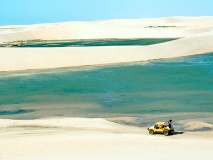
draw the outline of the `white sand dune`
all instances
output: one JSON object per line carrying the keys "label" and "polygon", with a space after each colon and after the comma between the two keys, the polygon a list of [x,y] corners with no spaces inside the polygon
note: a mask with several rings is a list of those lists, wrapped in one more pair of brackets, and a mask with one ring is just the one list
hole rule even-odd
{"label": "white sand dune", "polygon": [[193,122],[189,122],[185,124],[185,129],[190,130],[200,129],[205,128],[212,128],[213,130],[213,124],[210,124],[202,122],[192,121]]}
{"label": "white sand dune", "polygon": [[[58,118],[50,118],[52,119],[26,120],[0,120],[0,130],[1,128],[0,136],[0,158],[5,160],[10,159],[22,160],[25,159],[77,159],[125,159],[131,160],[134,156],[134,159],[149,159],[150,157],[160,159],[165,159],[165,156],[175,160],[184,159],[182,160],[191,159],[198,160],[202,158],[207,158],[211,159],[213,156],[212,147],[213,149],[213,139],[208,136],[207,137],[205,132],[204,135],[199,135],[190,133],[178,134],[173,136],[167,137],[163,135],[149,135],[147,129],[120,125],[101,119],[67,118],[60,119]],[[59,127],[51,130],[44,127],[54,126]]]}
{"label": "white sand dune", "polygon": [[0,27],[0,42],[6,42],[20,40],[40,39],[49,40],[82,39],[119,38],[163,38],[167,37],[171,38],[182,37],[181,39],[165,43],[147,46],[129,46],[97,47],[81,47],[77,48],[73,47],[59,48],[0,48],[0,71],[7,71],[33,69],[41,69],[67,67],[89,65],[98,65],[116,63],[140,61],[185,56],[208,53],[213,51],[213,17],[170,17],[168,18],[145,19],[127,20],[111,20],[87,22],[70,22],[50,24],[44,24],[24,26],[8,26]]}
{"label": "white sand dune", "polygon": [[23,128],[32,127],[51,128],[63,128],[67,129],[71,128],[88,129],[111,129],[116,128],[119,126],[115,123],[113,123],[100,118],[77,118],[63,118],[65,119],[59,118],[52,118],[48,119],[44,119],[28,120],[20,120],[4,119],[0,119],[0,128],[13,128],[18,127]]}

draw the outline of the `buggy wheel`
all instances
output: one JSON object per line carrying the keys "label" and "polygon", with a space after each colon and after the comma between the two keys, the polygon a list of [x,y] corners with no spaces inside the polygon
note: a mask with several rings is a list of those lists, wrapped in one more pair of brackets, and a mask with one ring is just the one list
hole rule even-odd
{"label": "buggy wheel", "polygon": [[149,132],[152,136],[154,133],[155,132],[151,129],[150,128]]}
{"label": "buggy wheel", "polygon": [[170,132],[168,130],[164,130],[163,134],[166,136],[170,135]]}

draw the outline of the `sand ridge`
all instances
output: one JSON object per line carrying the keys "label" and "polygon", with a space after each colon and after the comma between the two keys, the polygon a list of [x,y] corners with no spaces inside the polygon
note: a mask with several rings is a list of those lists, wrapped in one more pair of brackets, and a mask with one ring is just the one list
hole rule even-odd
{"label": "sand ridge", "polygon": [[[28,121],[26,120],[7,120],[1,119],[0,122],[1,133],[0,150],[1,148],[0,158],[5,159],[56,159],[62,156],[65,159],[101,159],[110,159],[132,159],[133,156],[136,159],[149,158],[154,150],[155,154],[151,156],[159,159],[165,158],[165,151],[168,157],[173,157],[174,160],[192,158],[197,160],[204,156],[213,157],[212,150],[213,144],[211,138],[205,137],[205,133],[201,135],[191,134],[190,133],[178,134],[167,137],[163,135],[150,135],[146,129],[146,128],[127,126],[106,121],[106,120],[95,118],[96,119],[78,118],[56,118],[52,118]],[[45,128],[46,124],[52,125],[53,124],[57,125],[60,127],[49,129]]]}
{"label": "sand ridge", "polygon": [[125,46],[95,47],[78,48],[74,47],[58,48],[0,48],[0,71],[10,71],[32,69],[42,69],[66,67],[90,65],[103,65],[117,63],[141,61],[166,58],[170,58],[200,54],[203,54],[213,52],[213,17],[170,17],[168,18],[145,19],[125,20],[110,20],[86,22],[69,22],[49,24],[41,24],[25,26],[5,26],[4,28],[0,27],[0,42],[4,42],[20,40],[40,39],[49,40],[82,39],[119,38],[173,38],[182,37],[182,38],[174,41],[148,46]]}

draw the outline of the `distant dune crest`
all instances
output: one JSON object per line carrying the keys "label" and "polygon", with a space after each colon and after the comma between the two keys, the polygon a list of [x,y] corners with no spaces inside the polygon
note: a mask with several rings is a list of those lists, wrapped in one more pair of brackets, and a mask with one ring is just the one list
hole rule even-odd
{"label": "distant dune crest", "polygon": [[168,58],[201,54],[213,52],[213,17],[170,17],[168,18],[144,19],[137,19],[127,20],[123,19],[117,20],[93,21],[89,22],[70,22],[47,24],[41,24],[25,26],[6,26],[0,27],[0,43],[22,40],[32,40],[36,39],[47,40],[85,39],[94,39],[117,38],[121,39],[142,38],[181,38],[181,39],[165,43],[148,46],[120,46],[100,47],[76,48],[72,47],[62,48],[0,48],[0,71],[24,70],[29,69],[39,69],[54,68],[78,66],[107,64],[140,61],[164,58]]}

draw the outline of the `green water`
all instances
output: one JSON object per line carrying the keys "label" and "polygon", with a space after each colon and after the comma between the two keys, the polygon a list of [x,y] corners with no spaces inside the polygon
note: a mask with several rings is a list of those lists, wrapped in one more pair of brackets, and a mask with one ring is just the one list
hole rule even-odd
{"label": "green water", "polygon": [[158,38],[160,39],[152,38],[154,39],[148,38],[150,39],[105,39],[87,40],[79,40],[61,41],[50,41],[35,43],[26,43],[18,47],[83,47],[100,46],[137,46],[146,45],[150,45],[167,42],[170,41],[178,39],[176,38]]}
{"label": "green water", "polygon": [[0,118],[36,118],[54,116],[74,116],[89,117],[124,116],[132,115],[139,116],[142,114],[175,114],[192,113],[196,115],[203,113],[213,113],[213,54],[208,54],[189,57],[138,63],[132,63],[121,65],[116,65],[97,67],[83,67],[52,70],[36,71],[14,72],[0,72]]}

